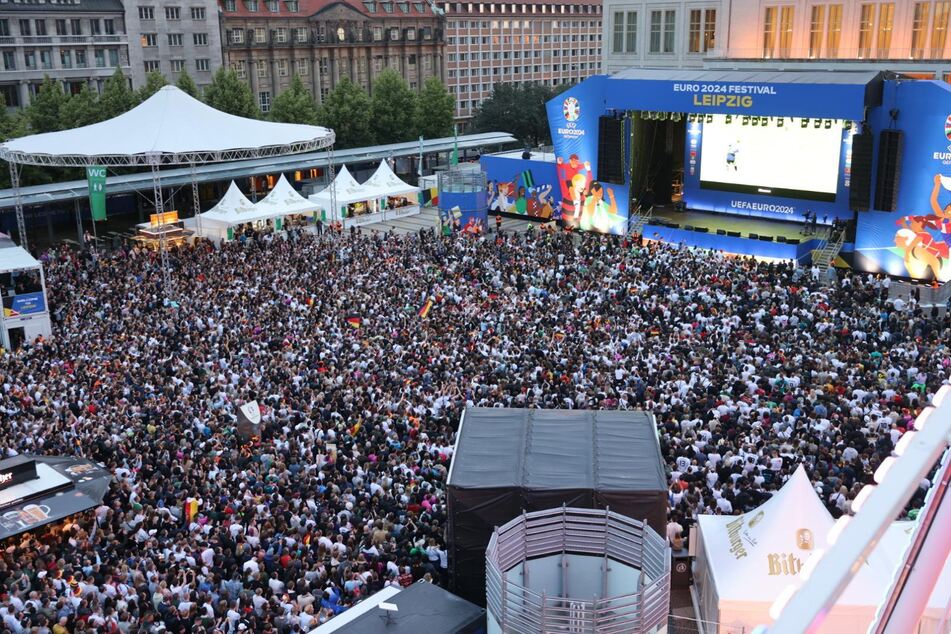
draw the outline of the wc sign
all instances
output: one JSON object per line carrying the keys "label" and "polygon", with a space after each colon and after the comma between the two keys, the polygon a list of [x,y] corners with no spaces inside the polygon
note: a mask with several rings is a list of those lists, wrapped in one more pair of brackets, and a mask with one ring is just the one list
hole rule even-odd
{"label": "wc sign", "polygon": [[106,168],[99,166],[90,166],[86,168],[89,193],[89,200],[93,221],[106,220]]}

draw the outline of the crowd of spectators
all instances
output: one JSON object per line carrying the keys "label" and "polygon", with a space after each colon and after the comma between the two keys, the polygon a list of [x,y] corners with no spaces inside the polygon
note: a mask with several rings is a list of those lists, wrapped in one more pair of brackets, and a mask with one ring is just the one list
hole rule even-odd
{"label": "crowd of spectators", "polygon": [[[886,280],[847,272],[829,287],[801,268],[622,238],[561,234],[465,236],[307,233],[294,228],[287,237],[258,232],[218,248],[204,242],[172,253],[174,302],[165,302],[157,253],[137,248],[90,257],[61,247],[44,255],[54,337],[0,357],[0,452],[84,455],[114,472],[114,481],[102,506],[48,529],[20,535],[0,545],[0,632],[306,632],[386,585],[447,581],[445,489],[457,422],[465,406],[644,409],[654,413],[670,475],[671,523],[687,528],[700,513],[736,514],[755,508],[802,463],[831,512],[842,513],[951,369],[951,319],[945,311],[922,310],[913,299],[889,300]],[[254,399],[264,419],[260,439],[246,444],[235,431],[237,408]]]}

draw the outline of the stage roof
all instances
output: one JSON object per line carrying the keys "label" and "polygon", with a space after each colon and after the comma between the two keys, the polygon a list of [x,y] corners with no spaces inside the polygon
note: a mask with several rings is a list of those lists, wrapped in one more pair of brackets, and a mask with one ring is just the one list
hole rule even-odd
{"label": "stage roof", "polygon": [[40,263],[27,251],[21,247],[17,246],[6,247],[0,248],[0,272],[4,273],[8,272],[40,268]]}

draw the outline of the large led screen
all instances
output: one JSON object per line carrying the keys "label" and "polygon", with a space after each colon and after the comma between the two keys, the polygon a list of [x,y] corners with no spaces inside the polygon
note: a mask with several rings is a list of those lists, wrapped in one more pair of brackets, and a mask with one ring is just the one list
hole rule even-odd
{"label": "large led screen", "polygon": [[817,128],[814,121],[791,117],[784,118],[713,115],[713,120],[703,124],[700,166],[700,188],[705,189],[760,194],[769,196],[806,199],[831,202],[835,200],[839,175],[840,152],[842,146],[843,130],[841,121],[820,120]]}

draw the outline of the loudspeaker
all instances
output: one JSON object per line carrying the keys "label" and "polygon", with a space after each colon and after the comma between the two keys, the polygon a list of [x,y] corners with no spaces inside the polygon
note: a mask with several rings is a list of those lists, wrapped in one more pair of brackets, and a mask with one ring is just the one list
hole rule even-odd
{"label": "loudspeaker", "polygon": [[773,242],[773,237],[771,236],[761,236],[760,235],[759,240],[767,242]]}
{"label": "loudspeaker", "polygon": [[691,225],[684,225],[684,229],[690,231],[694,230],[694,227]]}
{"label": "loudspeaker", "polygon": [[800,243],[800,239],[791,238],[787,240],[787,244],[792,245],[799,245]]}
{"label": "loudspeaker", "polygon": [[709,232],[709,228],[705,227],[699,227],[695,228],[695,231],[702,233],[707,233]]}
{"label": "loudspeaker", "polygon": [[755,240],[760,238],[759,237],[758,234],[751,233],[748,235],[749,239]]}
{"label": "loudspeaker", "polygon": [[741,237],[741,233],[737,231],[727,231],[727,236],[737,238]]}
{"label": "loudspeaker", "polygon": [[597,171],[598,178],[601,182],[624,185],[624,166],[626,162],[624,154],[624,120],[612,117],[599,117],[599,126],[598,152]]}
{"label": "loudspeaker", "polygon": [[852,143],[851,177],[849,195],[849,206],[852,211],[866,211],[870,210],[871,200],[872,166],[873,162],[873,136],[870,131],[866,130],[853,136]]}
{"label": "loudspeaker", "polygon": [[777,236],[776,238],[776,242],[781,243],[786,243],[787,241],[785,236]]}
{"label": "loudspeaker", "polygon": [[716,232],[716,234],[720,236],[724,236],[726,235],[726,231],[722,229],[717,229]]}
{"label": "loudspeaker", "polygon": [[897,200],[903,150],[903,132],[899,130],[884,130],[880,133],[874,209],[882,211],[895,211],[897,207]]}

